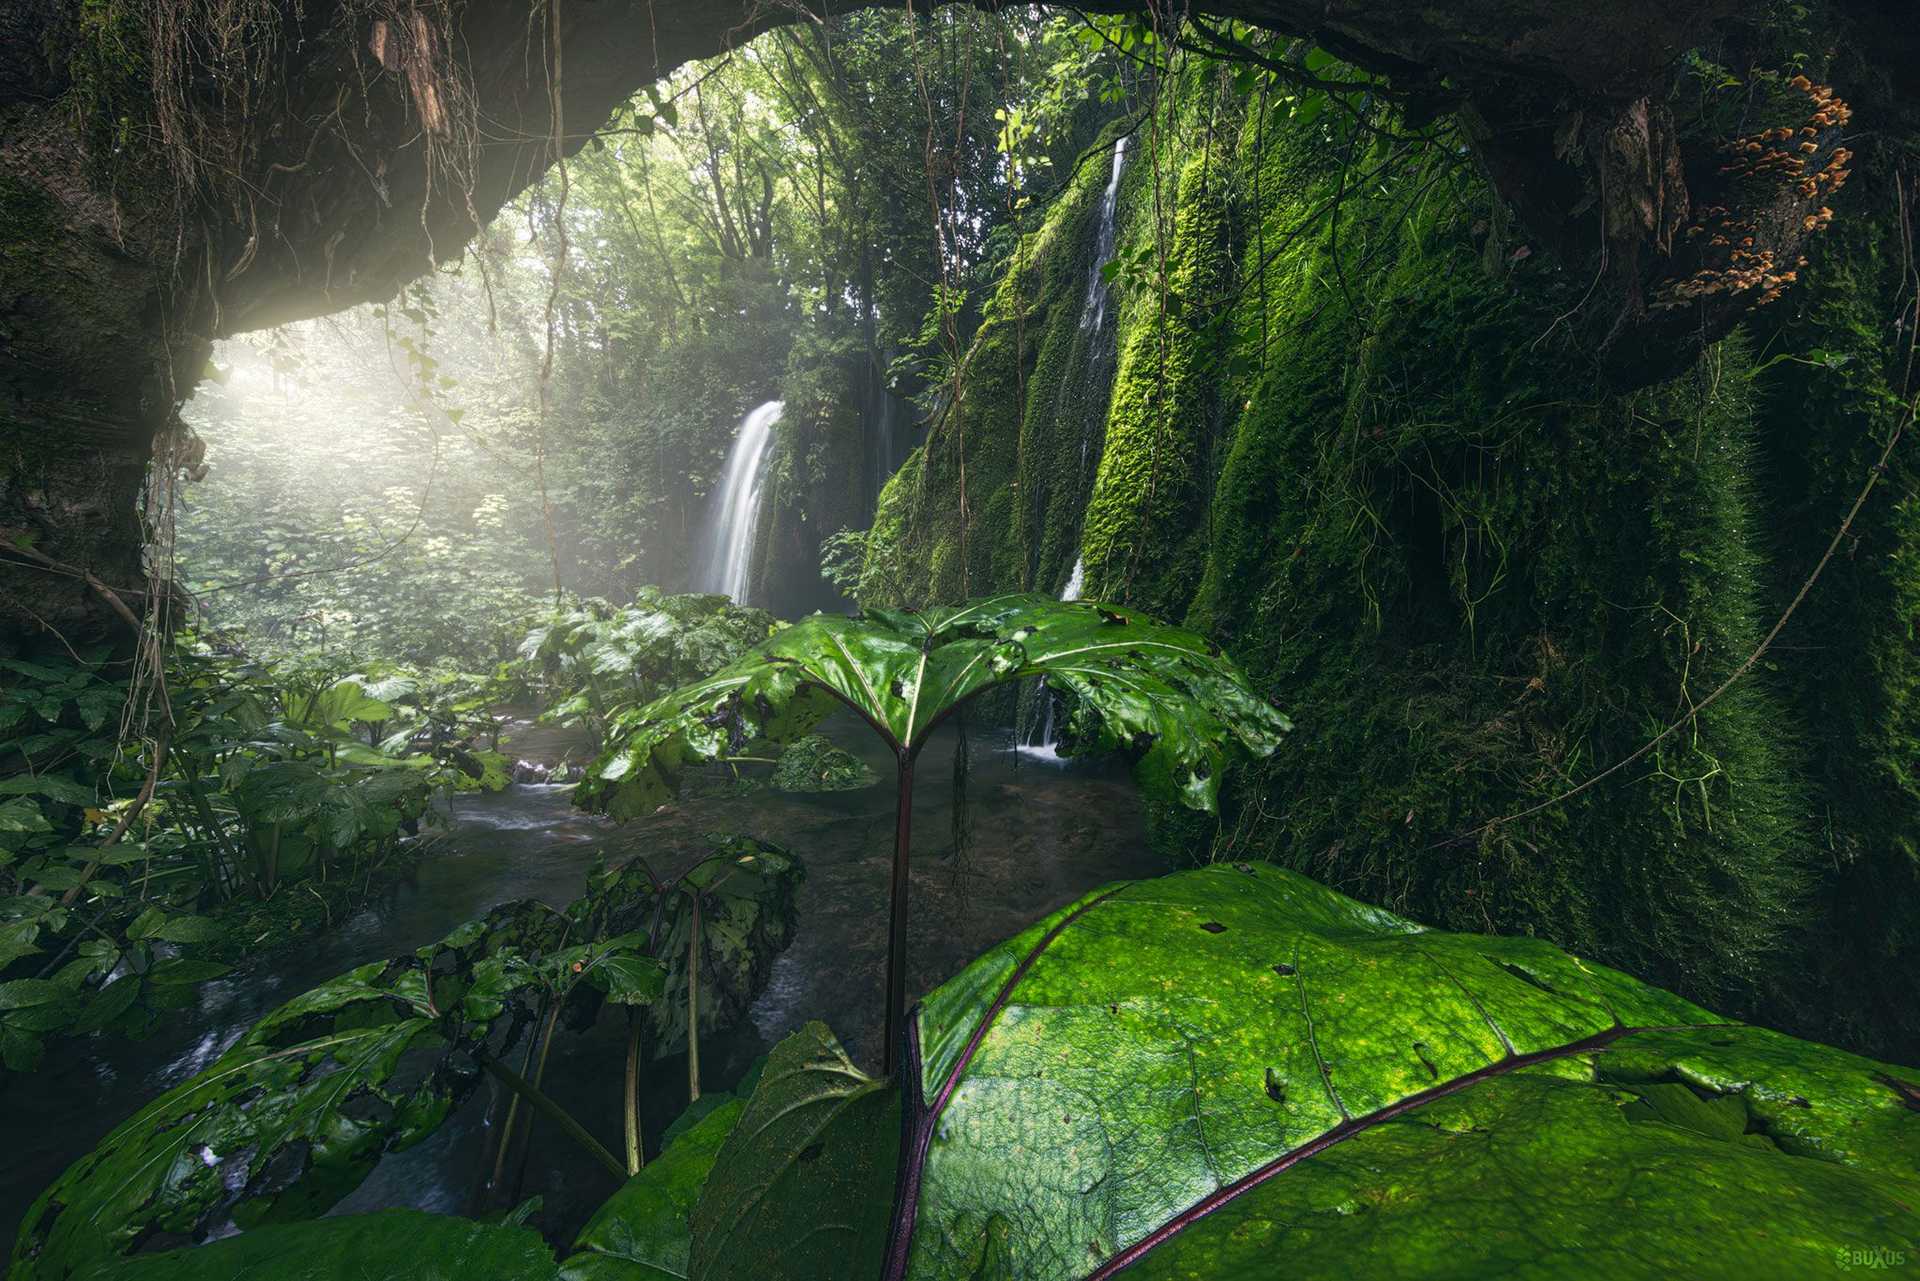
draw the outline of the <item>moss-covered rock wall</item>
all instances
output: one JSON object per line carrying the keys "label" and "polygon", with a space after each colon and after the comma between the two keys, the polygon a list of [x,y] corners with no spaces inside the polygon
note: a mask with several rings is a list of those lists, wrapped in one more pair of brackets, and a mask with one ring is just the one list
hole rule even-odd
{"label": "moss-covered rock wall", "polygon": [[[1222,824],[1158,814],[1157,835],[1184,858],[1268,857],[1446,928],[1535,933],[1720,1006],[1896,1057],[1920,1054],[1920,1015],[1906,977],[1920,969],[1915,837],[1920,817],[1920,497],[1913,465],[1898,457],[1835,560],[1764,661],[1708,703],[1772,627],[1839,524],[1898,416],[1895,320],[1910,303],[1891,190],[1862,182],[1835,199],[1835,221],[1793,290],[1670,382],[1623,394],[1601,373],[1580,318],[1591,282],[1515,232],[1472,163],[1447,140],[1413,148],[1326,120],[1303,124],[1205,71],[1188,73],[1173,107],[1140,131],[1123,187],[1119,355],[1090,491],[1056,412],[1100,167],[1085,164],[1000,290],[968,358],[958,400],[884,494],[865,565],[863,595],[908,603],[1014,587],[1056,588],[1076,555],[1085,555],[1090,593],[1143,605],[1216,635],[1300,726],[1278,756],[1239,777]],[[1679,722],[1654,748],[1590,787],[1557,799]]]}

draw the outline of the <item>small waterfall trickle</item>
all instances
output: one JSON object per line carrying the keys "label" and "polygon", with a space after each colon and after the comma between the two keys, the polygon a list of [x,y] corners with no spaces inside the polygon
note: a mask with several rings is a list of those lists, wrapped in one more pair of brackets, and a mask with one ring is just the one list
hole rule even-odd
{"label": "small waterfall trickle", "polygon": [[760,509],[765,469],[773,440],[773,428],[783,413],[784,401],[772,400],[758,406],[745,416],[728,456],[724,480],[714,499],[712,520],[703,566],[695,585],[697,590],[728,595],[738,604],[747,605],[748,582]]}
{"label": "small waterfall trickle", "polygon": [[865,412],[867,513],[870,518],[877,511],[879,495],[887,482],[904,460],[901,446],[901,399],[886,388],[882,379],[876,374],[868,396],[869,403]]}
{"label": "small waterfall trickle", "polygon": [[1083,556],[1076,559],[1065,588],[1060,598],[1063,601],[1077,601],[1081,599],[1084,591],[1085,573],[1085,562]]}
{"label": "small waterfall trickle", "polygon": [[[1058,749],[1058,735],[1055,725],[1057,701],[1043,678],[1035,686],[1031,696],[1038,700],[1040,715],[1036,727],[1017,735],[1016,753],[1051,762],[1064,761]],[[1082,599],[1085,576],[1084,558],[1078,558],[1060,598],[1064,603]]]}

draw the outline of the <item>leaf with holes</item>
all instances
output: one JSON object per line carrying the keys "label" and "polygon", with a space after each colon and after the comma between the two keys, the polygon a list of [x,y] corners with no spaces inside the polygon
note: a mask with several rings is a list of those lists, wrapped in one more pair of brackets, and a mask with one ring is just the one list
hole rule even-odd
{"label": "leaf with holes", "polygon": [[797,740],[837,706],[850,707],[897,751],[913,752],[954,709],[989,687],[1044,677],[1077,696],[1070,750],[1120,750],[1135,758],[1144,785],[1197,810],[1215,807],[1220,773],[1234,754],[1269,755],[1288,725],[1210,641],[1123,607],[1018,594],[918,612],[871,609],[856,617],[814,615],[778,632],[755,650],[709,678],[613,718],[607,748],[575,795],[581,803],[624,817],[646,813],[672,797],[680,770],[688,763],[736,755],[751,740],[783,744]]}
{"label": "leaf with holes", "polygon": [[[564,936],[565,918],[535,903],[506,906],[413,954],[360,967],[289,1002],[264,1018],[207,1069],[149,1104],[63,1174],[29,1209],[17,1239],[11,1279],[67,1277],[130,1249],[153,1232],[201,1233],[231,1218],[244,1226],[320,1214],[361,1181],[384,1152],[407,1146],[432,1131],[479,1078],[473,1054],[506,1009],[506,997],[520,988],[506,961],[522,952],[550,952]],[[15,995],[37,1001],[38,988]],[[104,1002],[118,983],[94,999]]]}
{"label": "leaf with holes", "polygon": [[553,1256],[537,1232],[523,1227],[484,1223],[399,1208],[367,1215],[274,1226],[200,1247],[134,1257],[89,1274],[90,1281],[338,1281],[344,1277],[359,1281],[550,1281],[554,1274]]}
{"label": "leaf with holes", "polygon": [[908,1107],[886,1263],[868,1277],[1056,1279],[1102,1277],[1265,1279],[1282,1259],[1290,1276],[1751,1278],[1819,1275],[1849,1248],[1920,1252],[1920,1074],[1721,1019],[1683,1000],[1536,940],[1434,932],[1269,865],[1220,866],[1102,889],[986,954],[928,997],[909,1026]]}

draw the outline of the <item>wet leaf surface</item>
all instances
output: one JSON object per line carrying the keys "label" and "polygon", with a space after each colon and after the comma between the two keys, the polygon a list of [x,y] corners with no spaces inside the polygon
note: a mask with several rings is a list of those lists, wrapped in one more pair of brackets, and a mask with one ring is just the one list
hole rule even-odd
{"label": "wet leaf surface", "polygon": [[744,1099],[722,1098],[718,1106],[668,1144],[663,1152],[602,1205],[574,1242],[577,1253],[568,1258],[560,1273],[561,1281],[602,1281],[607,1278],[687,1278],[692,1234],[690,1216],[722,1146],[746,1110]]}
{"label": "wet leaf surface", "polygon": [[1163,798],[1207,811],[1216,804],[1220,775],[1234,754],[1268,755],[1290,723],[1257,694],[1213,643],[1121,607],[1017,594],[921,612],[872,609],[854,618],[816,615],[781,630],[760,647],[709,678],[614,717],[604,752],[577,793],[581,803],[623,818],[647,814],[673,797],[681,770],[690,763],[741,754],[748,743],[797,741],[838,706],[850,707],[896,748],[913,749],[956,706],[990,686],[1044,677],[1077,699],[1064,745],[1070,752],[1123,751],[1134,760],[1143,786]]}
{"label": "wet leaf surface", "polygon": [[88,1274],[90,1281],[346,1281],[547,1281],[555,1275],[552,1254],[538,1233],[526,1228],[495,1225],[409,1210],[388,1210],[368,1215],[270,1227],[202,1247],[172,1251],[118,1262]]}
{"label": "wet leaf surface", "polygon": [[900,1128],[900,1095],[891,1083],[859,1073],[823,1023],[810,1023],[774,1049],[751,1099],[720,1151],[694,1214],[690,1277],[708,1281],[749,1281],[776,1276],[789,1281],[825,1281],[876,1274],[885,1242]]}
{"label": "wet leaf surface", "polygon": [[[64,1173],[29,1210],[16,1243],[12,1279],[69,1277],[156,1239],[188,1241],[228,1229],[319,1216],[364,1179],[383,1155],[412,1145],[437,1128],[479,1081],[483,1064],[536,1019],[539,1003],[558,998],[572,1026],[590,1025],[605,1002],[639,1005],[662,1035],[685,1037],[689,893],[698,889],[712,924],[704,937],[701,1022],[718,1029],[743,1011],[792,931],[792,889],[801,865],[773,847],[736,838],[674,882],[662,885],[639,860],[589,876],[589,892],[563,912],[529,900],[508,904],[454,930],[438,943],[390,961],[370,963],[300,995],[259,1021],[207,1069],[155,1100]],[[13,1000],[39,1000],[39,989],[21,989]]]}
{"label": "wet leaf surface", "polygon": [[[738,1235],[781,1242],[780,1275],[1035,1279],[1100,1277],[1265,1278],[1276,1275],[1379,1277],[1785,1278],[1819,1274],[1864,1241],[1898,1252],[1920,1249],[1920,1119],[1899,1087],[1917,1074],[1734,1022],[1540,941],[1435,932],[1270,865],[1223,865],[1100,890],[992,950],[928,997],[910,1030],[912,1106],[902,1153],[893,1129],[850,1108],[777,1143],[736,1138],[722,1153],[694,1222],[752,1225]],[[816,1185],[781,1183],[809,1150],[846,1163],[859,1148],[892,1176],[838,1199],[847,1206],[898,1201],[886,1264],[875,1267],[840,1247],[860,1233],[769,1226],[835,1222]],[[839,1075],[824,1031],[808,1030],[772,1056],[823,1074],[843,1099],[875,1087]],[[778,1115],[781,1096],[764,1085],[751,1106]]]}

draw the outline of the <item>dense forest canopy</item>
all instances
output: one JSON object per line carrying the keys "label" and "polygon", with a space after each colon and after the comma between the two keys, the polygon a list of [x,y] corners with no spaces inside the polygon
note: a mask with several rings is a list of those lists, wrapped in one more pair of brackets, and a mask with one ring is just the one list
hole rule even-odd
{"label": "dense forest canopy", "polygon": [[1787,1276],[1920,1259],[1920,912],[1919,27],[1870,0],[1617,4],[1103,0],[1090,5],[524,0],[0,0],[0,1105],[26,1138],[0,1183],[15,1279],[402,1274],[420,1261],[499,1278],[1268,1276],[1275,1257],[1333,1275]]}

